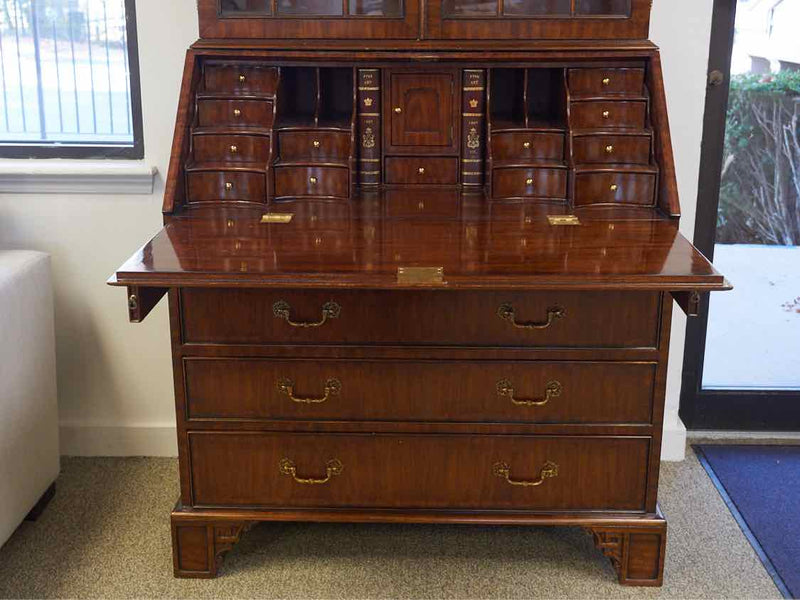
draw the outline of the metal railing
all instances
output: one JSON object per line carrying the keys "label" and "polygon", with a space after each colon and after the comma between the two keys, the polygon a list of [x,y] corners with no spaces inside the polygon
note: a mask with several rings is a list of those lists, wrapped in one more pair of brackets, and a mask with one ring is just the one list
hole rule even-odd
{"label": "metal railing", "polygon": [[0,0],[0,143],[6,144],[129,145],[133,143],[132,105],[125,0]]}

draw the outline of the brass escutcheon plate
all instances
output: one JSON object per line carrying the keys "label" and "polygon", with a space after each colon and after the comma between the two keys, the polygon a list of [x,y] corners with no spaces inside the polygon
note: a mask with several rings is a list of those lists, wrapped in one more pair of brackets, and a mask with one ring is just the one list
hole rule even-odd
{"label": "brass escutcheon plate", "polygon": [[397,283],[407,285],[431,285],[444,284],[444,267],[398,267],[397,274]]}
{"label": "brass escutcheon plate", "polygon": [[578,217],[574,215],[552,215],[547,217],[550,225],[555,226],[577,226],[582,225]]}
{"label": "brass escutcheon plate", "polygon": [[293,218],[293,214],[289,213],[267,213],[262,216],[261,223],[270,223],[287,224],[291,222]]}

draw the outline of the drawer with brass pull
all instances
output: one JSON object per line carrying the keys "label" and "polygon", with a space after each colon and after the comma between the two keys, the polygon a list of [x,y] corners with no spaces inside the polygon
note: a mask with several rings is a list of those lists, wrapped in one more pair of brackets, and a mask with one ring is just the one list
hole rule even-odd
{"label": "drawer with brass pull", "polygon": [[640,68],[577,68],[568,70],[568,83],[570,94],[574,96],[582,96],[597,97],[617,95],[634,95],[639,96],[643,94],[645,71]]}
{"label": "drawer with brass pull", "polygon": [[219,64],[206,66],[204,77],[205,91],[215,93],[246,94],[254,94],[275,95],[278,84],[278,69],[274,67],[269,67],[243,63],[244,64]]}
{"label": "drawer with brass pull", "polygon": [[593,171],[580,169],[576,170],[574,202],[576,206],[600,204],[626,204],[638,206],[654,206],[657,175],[655,168],[643,167],[639,170],[601,170]]}
{"label": "drawer with brass pull", "polygon": [[492,195],[496,198],[533,197],[540,198],[566,199],[567,195],[567,169],[554,167],[515,167],[513,168],[496,168],[492,170]]}
{"label": "drawer with brass pull", "polygon": [[375,344],[489,346],[501,345],[549,348],[652,348],[657,345],[660,295],[654,292],[582,292],[386,291],[352,290],[318,291],[184,288],[181,292],[183,339],[190,344],[269,344],[352,345]]}
{"label": "drawer with brass pull", "polygon": [[454,157],[388,157],[386,161],[386,184],[427,184],[431,185],[442,184],[453,185],[458,182],[458,159]]}
{"label": "drawer with brass pull", "polygon": [[400,360],[302,360],[211,358],[185,358],[183,362],[187,415],[189,419],[276,420],[320,420],[426,422],[523,423],[582,424],[605,423],[648,424],[651,419],[651,395],[657,366],[653,363],[442,361]]}
{"label": "drawer with brass pull", "polygon": [[595,129],[644,129],[647,125],[647,100],[635,101],[631,100],[621,101],[606,100],[592,101],[574,101],[570,103],[570,126],[572,130]]}
{"label": "drawer with brass pull", "polygon": [[349,169],[341,167],[321,166],[280,166],[275,168],[275,197],[297,197],[304,196],[349,198]]}
{"label": "drawer with brass pull", "polygon": [[533,160],[549,160],[560,162],[564,160],[564,148],[565,142],[563,133],[526,132],[493,133],[491,137],[491,157],[494,162],[510,162],[523,163]]}
{"label": "drawer with brass pull", "polygon": [[270,100],[205,99],[200,99],[197,103],[198,127],[216,127],[220,126],[241,127],[254,127],[269,129],[273,126],[274,118],[274,103]]}
{"label": "drawer with brass pull", "polygon": [[187,197],[189,203],[224,201],[246,201],[262,203],[266,202],[266,176],[265,172],[227,171],[211,170],[207,171],[195,171],[187,173]]}
{"label": "drawer with brass pull", "polygon": [[575,164],[650,164],[651,158],[651,133],[640,133],[628,135],[582,134],[573,136],[573,160]]}
{"label": "drawer with brass pull", "polygon": [[270,135],[217,134],[195,132],[193,136],[193,155],[196,163],[218,162],[255,163],[265,165],[269,162],[270,150]]}
{"label": "drawer with brass pull", "polygon": [[343,162],[348,160],[351,154],[352,141],[350,133],[325,131],[283,131],[278,133],[278,144],[280,160],[286,162],[307,160],[323,162],[327,161],[336,162]]}
{"label": "drawer with brass pull", "polygon": [[645,511],[646,479],[642,475],[647,469],[651,439],[644,437],[569,437],[378,434],[227,433],[190,431],[188,435],[193,503],[195,507],[229,506],[298,508],[325,507],[478,509],[491,510],[612,510]]}

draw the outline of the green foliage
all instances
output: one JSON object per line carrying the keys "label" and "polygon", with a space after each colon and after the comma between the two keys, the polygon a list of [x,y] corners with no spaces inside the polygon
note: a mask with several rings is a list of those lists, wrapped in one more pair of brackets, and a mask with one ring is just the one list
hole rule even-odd
{"label": "green foliage", "polygon": [[[720,243],[750,243],[765,244],[788,243],[765,234],[765,230],[774,230],[774,227],[758,226],[781,217],[776,213],[765,214],[764,208],[757,201],[757,175],[761,175],[761,181],[772,181],[785,171],[776,161],[785,160],[780,150],[783,141],[782,128],[791,126],[788,116],[796,112],[796,104],[800,98],[800,72],[784,71],[778,73],[763,75],[750,74],[733,76],[731,80],[724,153],[724,164],[718,216],[717,238]],[[785,200],[793,206],[797,204],[796,192]]]}

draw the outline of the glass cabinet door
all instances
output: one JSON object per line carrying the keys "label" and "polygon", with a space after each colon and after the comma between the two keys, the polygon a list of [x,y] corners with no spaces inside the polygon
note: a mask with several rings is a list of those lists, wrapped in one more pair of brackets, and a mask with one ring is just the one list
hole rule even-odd
{"label": "glass cabinet door", "polygon": [[403,0],[332,0],[220,0],[220,14],[227,17],[246,16],[258,17],[279,16],[313,17],[342,16],[376,17],[380,18],[393,17],[403,17]]}
{"label": "glass cabinet door", "polygon": [[202,38],[284,38],[317,39],[405,39],[419,37],[419,13],[421,0],[198,0]]}
{"label": "glass cabinet door", "polygon": [[[571,39],[577,35],[582,39],[613,39],[618,38],[647,39],[649,24],[650,0],[428,0],[428,34],[430,38],[458,39]],[[574,27],[579,20],[581,28]]]}

